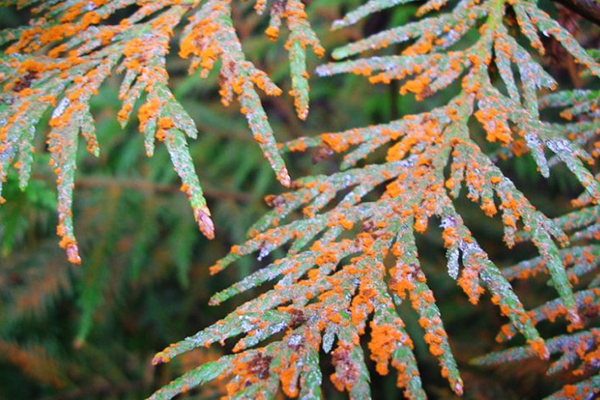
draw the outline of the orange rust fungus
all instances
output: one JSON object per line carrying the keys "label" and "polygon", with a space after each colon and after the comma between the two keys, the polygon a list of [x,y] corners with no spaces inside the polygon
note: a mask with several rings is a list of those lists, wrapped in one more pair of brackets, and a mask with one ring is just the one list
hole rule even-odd
{"label": "orange rust fungus", "polygon": [[140,122],[140,131],[144,131],[147,123],[151,118],[155,118],[158,113],[161,106],[160,100],[156,98],[153,98],[146,101],[140,108],[138,113],[138,117]]}
{"label": "orange rust fungus", "polygon": [[273,26],[269,26],[265,31],[265,33],[269,39],[269,40],[274,41],[276,40],[279,34],[279,30],[278,28]]}
{"label": "orange rust fungus", "polygon": [[513,141],[510,129],[506,123],[506,116],[504,112],[495,108],[486,108],[476,111],[474,114],[477,119],[485,128],[487,135],[486,137],[488,141],[493,142],[499,141],[503,145],[507,145]]}
{"label": "orange rust fungus", "polygon": [[155,135],[158,141],[164,141],[167,133],[169,130],[175,126],[175,123],[168,117],[160,117],[157,123],[158,128]]}
{"label": "orange rust fungus", "polygon": [[[506,77],[495,57],[503,56],[511,66],[520,62],[514,47],[496,23],[523,27],[521,21],[487,12],[485,23],[475,23],[482,14],[468,8],[489,4],[474,0],[467,4],[467,17],[437,27],[415,24],[405,38],[410,41],[395,65],[378,66],[376,59],[352,61],[346,72],[366,76],[371,84],[401,81],[399,92],[421,100],[460,78],[463,91],[445,106],[421,114],[406,116],[390,124],[323,134],[317,139],[298,139],[286,144],[274,144],[256,89],[277,97],[282,91],[244,56],[236,29],[222,21],[232,22],[229,0],[210,2],[204,11],[192,17],[181,41],[179,56],[191,59],[190,72],[198,71],[204,77],[219,64],[220,96],[226,106],[237,96],[242,114],[249,120],[255,141],[264,149],[284,149],[299,153],[316,146],[323,158],[359,147],[344,158],[348,164],[355,163],[377,148],[386,151],[385,161],[399,168],[378,164],[376,172],[357,168],[343,173],[355,174],[344,187],[326,176],[292,182],[290,193],[264,198],[273,211],[267,231],[253,230],[247,243],[230,247],[231,258],[282,246],[287,241],[309,239],[316,220],[326,232],[339,232],[350,239],[331,238],[328,233],[310,245],[310,253],[292,253],[272,264],[286,269],[279,272],[294,283],[294,297],[286,297],[291,285],[276,282],[272,290],[257,297],[259,302],[239,308],[231,315],[246,318],[253,327],[245,332],[252,341],[271,325],[263,318],[265,302],[278,312],[292,314],[284,325],[286,351],[273,367],[270,347],[243,351],[250,341],[244,337],[235,348],[229,373],[237,378],[226,386],[231,397],[276,373],[286,396],[297,397],[307,365],[300,362],[307,348],[318,350],[327,327],[352,327],[350,336],[339,340],[332,356],[336,372],[330,377],[337,390],[352,390],[360,378],[356,354],[370,317],[385,307],[393,309],[393,301],[380,294],[381,284],[416,309],[430,353],[444,362],[447,339],[440,316],[428,317],[436,301],[418,264],[415,245],[399,241],[392,244],[400,221],[410,233],[425,233],[430,216],[443,218],[442,240],[449,251],[462,251],[463,265],[457,283],[475,305],[484,291],[480,275],[490,264],[482,250],[467,252],[464,247],[476,243],[459,218],[447,225],[444,217],[452,216],[450,193],[454,196],[462,184],[468,188],[467,198],[477,202],[487,217],[500,213],[509,245],[520,220],[524,233],[537,229],[531,218],[534,208],[518,191],[505,189],[511,184],[494,165],[495,161],[530,152],[525,133],[535,131],[537,122],[546,124],[527,109],[527,99],[503,98],[494,96],[490,76]],[[167,69],[154,63],[169,53],[169,41],[184,14],[199,5],[199,1],[142,1],[136,15],[149,28],[144,35],[135,35],[136,17],[126,18],[114,26],[101,24],[109,15],[87,9],[108,4],[107,0],[71,2],[52,26],[31,24],[9,43],[5,54],[27,55],[8,65],[19,76],[4,86],[18,105],[0,132],[0,154],[6,153],[7,139],[36,102],[47,102],[56,107],[58,97],[69,101],[49,121],[54,130],[48,135],[48,148],[58,183],[64,183],[64,147],[71,143],[59,131],[86,111],[87,101],[114,67],[102,60],[90,67],[90,50],[69,47],[70,39],[88,34],[93,26],[93,41],[122,55],[120,67],[137,77],[118,97],[124,102],[116,118],[126,124],[137,100],[133,93],[137,88],[147,99],[138,112],[141,131],[156,123],[155,138],[173,145],[172,128],[184,126],[181,119],[170,116],[168,102],[174,99],[156,93],[159,84],[168,87]],[[413,347],[400,318],[381,324],[378,313],[370,322],[371,338],[368,347],[378,373],[387,375],[390,363],[398,372],[398,385],[405,388],[419,372],[391,357],[399,346]],[[281,21],[286,21],[290,35],[284,46],[293,52],[310,46],[319,57],[326,52],[310,34],[304,5],[298,0],[287,0],[271,4],[271,25],[264,31],[270,41],[279,38]],[[562,305],[525,313],[496,289],[491,299],[512,322],[502,327],[497,339],[506,340],[517,334],[517,327],[568,317],[571,310]],[[81,262],[70,222],[70,211],[63,211],[56,231],[71,263]],[[482,126],[488,140],[505,148],[489,157],[473,140],[466,124],[473,115]],[[566,274],[571,283],[578,283],[575,264],[595,264],[595,252],[585,251],[575,255],[561,252],[564,266],[575,266]],[[600,358],[600,349],[579,344],[574,350],[584,364],[573,373],[580,376]],[[472,28],[481,35],[472,49],[449,51],[454,36],[461,37]],[[194,217],[207,237],[214,237],[214,228],[206,205],[195,206]],[[511,280],[528,278],[548,269],[544,257],[510,276]],[[43,93],[38,84],[48,78],[69,80],[67,91]],[[320,200],[359,187],[332,211],[324,212]],[[291,227],[281,216],[294,206],[309,218]],[[575,106],[559,113],[573,125],[588,121]],[[301,120],[304,90],[301,85],[289,90]],[[176,345],[156,354],[153,364],[167,362],[181,350]],[[594,296],[578,297],[578,306],[590,313],[599,311]],[[538,356],[548,358],[548,350],[541,339],[528,342]],[[391,36],[369,45],[369,49],[384,48],[396,42]],[[187,179],[179,189],[192,200],[195,184]],[[81,133],[91,151],[98,146],[93,135],[85,130]],[[590,139],[591,156],[600,157],[600,140]],[[567,384],[562,391],[569,397],[578,397],[578,387]],[[223,270],[230,262],[221,260],[210,268],[210,274]],[[545,32],[559,40],[566,33],[553,27]],[[383,263],[390,249],[397,263],[389,268]],[[427,2],[428,11],[441,9],[445,1]],[[587,207],[598,200],[582,198],[572,204]],[[232,327],[227,319],[213,325],[224,332]],[[583,322],[569,321],[568,331],[583,329]],[[300,68],[293,79],[308,80],[309,74]],[[225,342],[225,333],[200,343]],[[589,176],[582,184],[591,192],[595,179]],[[363,188],[371,190],[376,200],[364,200]],[[266,10],[266,0],[257,0],[255,10]],[[580,132],[568,132],[568,140],[581,140]],[[442,364],[441,375],[447,378],[454,372]],[[16,169],[26,169],[21,160],[9,161]],[[531,46],[543,52],[541,41],[532,41]],[[526,74],[521,74],[519,83],[528,84]],[[301,342],[290,339],[302,331]],[[286,176],[285,166],[273,169]],[[583,161],[594,162],[589,156],[578,155]],[[599,106],[591,104],[590,110],[597,114]],[[531,17],[533,28],[542,22]],[[600,230],[589,235],[600,240]],[[315,325],[306,323],[316,314]],[[377,185],[386,185],[382,196]],[[273,153],[264,152],[271,162]],[[45,58],[34,56],[45,51]]]}
{"label": "orange rust fungus", "polygon": [[394,350],[400,345],[405,345],[412,349],[413,345],[410,338],[391,325],[378,325],[371,322],[371,340],[368,345],[371,354],[370,358],[376,362],[376,369],[379,374],[383,375],[387,375],[389,371],[388,366]]}
{"label": "orange rust fungus", "polygon": [[349,147],[348,143],[344,140],[343,136],[336,134],[325,134],[320,137],[326,145],[332,150],[337,153],[345,152]]}
{"label": "orange rust fungus", "polygon": [[359,372],[354,365],[351,359],[352,348],[350,344],[342,342],[338,346],[332,353],[332,359],[333,363],[336,368],[336,372],[332,374],[330,378],[335,387],[339,391],[343,391],[345,390],[350,391],[359,377]]}
{"label": "orange rust fungus", "polygon": [[302,152],[306,151],[307,147],[305,141],[302,139],[298,139],[294,144],[294,145],[288,147],[291,152]]}

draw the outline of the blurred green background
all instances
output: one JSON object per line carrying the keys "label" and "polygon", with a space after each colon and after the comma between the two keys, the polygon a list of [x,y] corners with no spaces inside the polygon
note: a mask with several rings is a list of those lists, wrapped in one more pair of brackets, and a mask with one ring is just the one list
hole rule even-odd
{"label": "blurred green background", "polygon": [[[146,158],[136,120],[121,130],[115,118],[120,105],[116,95],[121,76],[115,74],[93,99],[92,110],[97,122],[101,156],[93,159],[80,147],[75,196],[75,224],[84,262],[78,268],[67,263],[63,251],[57,246],[54,179],[44,147],[46,125],[40,125],[36,140],[37,156],[33,180],[24,192],[19,191],[15,175],[10,175],[4,194],[8,202],[0,208],[0,399],[141,399],[182,373],[229,350],[230,346],[199,350],[156,368],[149,365],[154,352],[219,320],[252,293],[213,309],[207,305],[209,296],[265,264],[247,257],[221,275],[209,277],[208,266],[227,253],[232,245],[244,241],[246,229],[267,211],[263,196],[283,192],[253,139],[237,104],[226,108],[220,103],[216,72],[205,80],[187,74],[188,63],[176,57],[178,43],[174,39],[169,64],[172,90],[197,123],[201,135],[189,145],[218,230],[215,241],[207,241],[198,231],[165,148],[159,146],[153,158]],[[488,371],[468,366],[469,359],[501,347],[492,340],[503,320],[485,296],[478,307],[471,306],[444,269],[446,264],[438,221],[430,221],[431,229],[419,238],[424,268],[438,301],[466,385],[465,399],[538,398],[559,388],[559,381],[544,376],[545,364],[535,361]],[[412,96],[399,96],[397,84],[371,86],[365,78],[350,76],[311,77],[311,112],[306,122],[297,120],[290,95],[263,100],[278,141],[380,123],[436,107],[451,98],[456,87],[417,104]],[[306,0],[311,22],[328,52],[324,61],[309,56],[310,70],[330,58],[329,54],[337,46],[393,26],[411,21],[420,2],[377,14],[351,28],[331,33],[331,22],[362,2],[354,0]],[[557,167],[548,181],[539,176],[530,155],[499,164],[536,206],[551,216],[561,215],[580,189],[563,167]],[[271,76],[286,94],[290,87],[284,37],[273,45],[263,34],[267,20],[251,12],[251,3],[237,3],[234,20],[248,57]],[[533,248],[522,244],[509,252],[502,244],[500,218],[490,219],[475,205],[461,197],[456,205],[480,243],[498,265],[505,266],[536,255]],[[409,308],[401,310],[412,335],[425,388],[431,398],[454,398],[421,337],[415,314]],[[334,157],[314,163],[315,154],[286,155],[292,178],[336,171],[339,159]],[[564,88],[588,86],[590,81],[572,74],[570,61],[557,47],[544,62]],[[519,284],[518,291],[528,308],[553,295],[541,281]],[[393,375],[382,377],[372,374],[373,394],[376,399],[402,398]],[[598,44],[598,30],[572,14],[565,15],[578,21],[576,35],[587,46]],[[27,12],[0,7],[0,28],[27,23]],[[324,392],[327,399],[347,398],[331,386],[327,378],[333,372],[328,357],[323,354]],[[220,397],[222,387],[217,384],[187,394],[189,398],[208,399]],[[567,18],[550,4],[548,10],[557,18]],[[370,161],[379,162],[381,155],[375,155]]]}

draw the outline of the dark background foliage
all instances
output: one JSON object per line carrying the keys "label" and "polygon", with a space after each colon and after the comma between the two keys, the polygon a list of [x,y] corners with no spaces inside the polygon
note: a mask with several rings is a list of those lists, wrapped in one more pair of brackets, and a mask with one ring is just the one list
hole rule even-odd
{"label": "dark background foliage", "polygon": [[[199,234],[164,147],[150,160],[143,155],[142,136],[133,122],[122,130],[116,121],[118,84],[122,77],[115,74],[92,101],[102,153],[96,160],[80,148],[75,197],[75,221],[84,261],[78,268],[67,263],[55,233],[55,189],[43,138],[38,138],[34,178],[24,192],[19,191],[15,176],[10,175],[4,194],[8,201],[0,210],[0,398],[13,399],[136,399],[145,397],[186,370],[222,354],[219,347],[194,352],[168,364],[153,368],[149,362],[156,351],[219,320],[253,292],[213,309],[207,305],[209,296],[264,264],[248,257],[222,275],[209,276],[207,267],[244,239],[247,228],[268,209],[262,197],[283,191],[255,143],[237,106],[225,107],[219,101],[216,73],[205,80],[187,74],[187,63],[174,56],[169,59],[172,89],[197,123],[201,136],[189,145],[217,227],[216,240],[208,241]],[[538,398],[559,388],[558,380],[544,376],[546,365],[536,360],[486,371],[468,365],[470,358],[501,348],[493,339],[503,320],[488,300],[473,308],[446,273],[440,230],[432,229],[418,238],[424,268],[435,293],[466,385],[465,398],[484,399]],[[400,96],[396,86],[374,86],[352,75],[324,79],[312,78],[311,113],[306,123],[297,119],[289,95],[263,100],[279,141],[383,122],[443,104],[451,92],[418,103],[410,96]],[[580,192],[569,173],[559,167],[548,181],[540,177],[530,156],[501,163],[503,169],[535,205],[550,216],[557,216],[569,209],[569,200]],[[316,0],[306,2],[310,18],[326,49],[410,20],[417,6],[403,6],[376,15],[353,28],[330,33],[331,22],[360,1]],[[287,55],[281,46],[271,45],[263,34],[265,21],[249,11],[251,4],[242,3],[236,10],[236,27],[249,57],[276,80],[285,93],[289,90]],[[535,255],[534,249],[523,245],[509,252],[502,243],[500,221],[484,217],[479,208],[462,198],[457,206],[483,247],[501,267]],[[547,42],[546,66],[564,88],[590,87],[590,80],[579,76],[576,65],[555,43]],[[454,398],[422,339],[414,341],[425,388],[431,398]],[[286,157],[293,177],[336,171],[336,157],[314,153]],[[575,14],[550,4],[548,10],[587,47],[598,47],[598,29]],[[540,280],[516,285],[525,305],[530,307],[553,295]],[[393,374],[384,378],[373,373],[373,396],[378,399],[401,398]],[[0,8],[0,28],[27,23],[27,10]],[[188,394],[190,398],[217,399],[222,389],[218,384]],[[408,308],[402,312],[412,337],[421,338],[415,316]],[[326,380],[324,391],[327,399],[344,398]],[[326,355],[322,367],[326,378],[332,371]],[[542,333],[551,334],[555,328],[541,326]],[[172,41],[173,55],[177,54],[177,40]],[[311,68],[322,61],[311,58]]]}

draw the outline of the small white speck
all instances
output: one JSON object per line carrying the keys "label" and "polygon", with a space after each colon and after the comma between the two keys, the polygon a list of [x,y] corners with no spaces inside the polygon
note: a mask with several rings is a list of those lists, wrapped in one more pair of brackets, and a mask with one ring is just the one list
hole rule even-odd
{"label": "small white speck", "polygon": [[70,102],[68,98],[64,97],[59,103],[57,107],[54,110],[51,117],[52,119],[60,117],[63,114],[70,104]]}

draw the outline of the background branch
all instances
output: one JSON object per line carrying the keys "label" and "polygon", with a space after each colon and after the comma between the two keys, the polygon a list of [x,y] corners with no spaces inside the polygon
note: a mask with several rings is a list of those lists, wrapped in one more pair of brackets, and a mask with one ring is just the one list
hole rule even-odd
{"label": "background branch", "polygon": [[595,23],[596,24],[600,25],[600,0],[554,0],[557,2],[574,11],[583,17]]}

